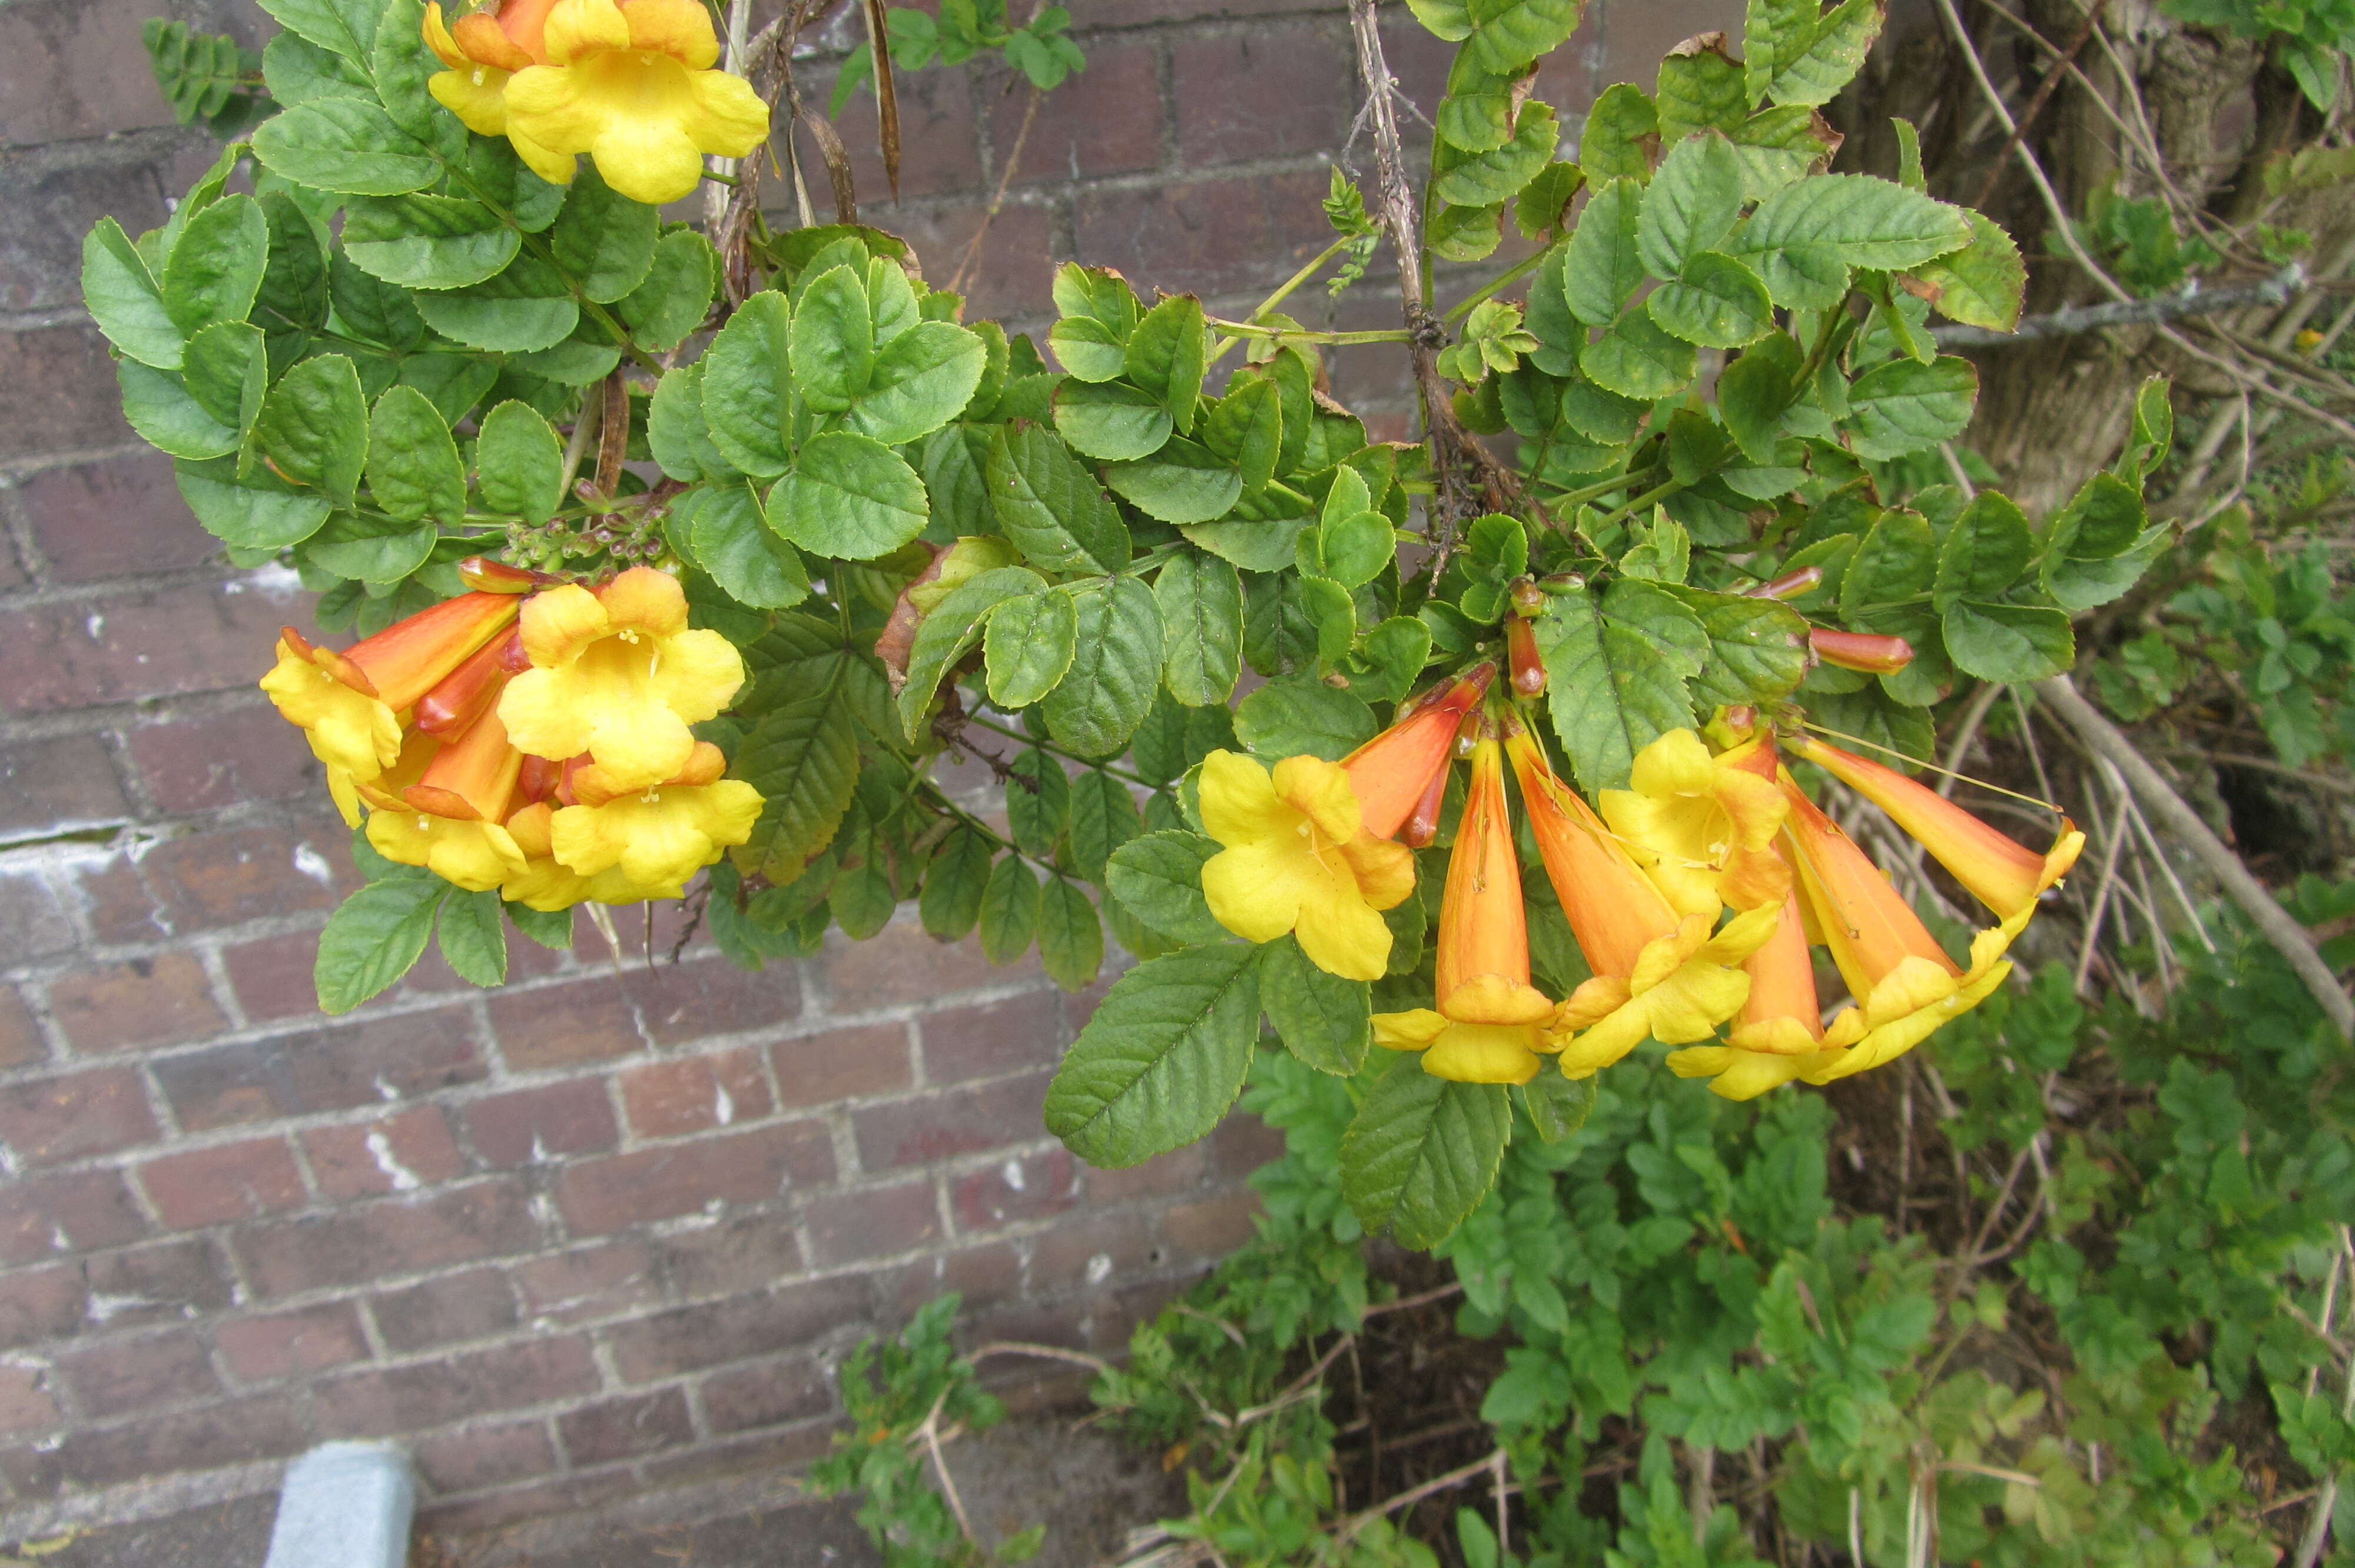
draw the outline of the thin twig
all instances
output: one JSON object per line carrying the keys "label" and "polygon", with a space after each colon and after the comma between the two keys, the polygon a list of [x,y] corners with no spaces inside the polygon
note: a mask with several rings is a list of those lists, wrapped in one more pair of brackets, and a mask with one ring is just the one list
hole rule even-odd
{"label": "thin twig", "polygon": [[1459,1280],[1412,1296],[1369,1305],[1360,1313],[1361,1320],[1386,1313],[1405,1310],[1461,1294],[1465,1287]]}
{"label": "thin twig", "polygon": [[2303,265],[2293,262],[2268,277],[2248,283],[2213,289],[2198,289],[2146,299],[2065,308],[2022,319],[2010,334],[1955,323],[1943,323],[1930,328],[1930,336],[1943,347],[1999,346],[2053,337],[2074,335],[2116,326],[2156,323],[2188,317],[2210,315],[2258,304],[2280,305],[2307,289],[2310,281]]}
{"label": "thin twig", "polygon": [[977,268],[985,238],[1003,206],[1044,94],[1033,84],[1030,89],[1022,119],[995,189],[979,224],[945,287],[951,292],[963,293],[970,273]]}
{"label": "thin twig", "polygon": [[1099,1373],[1106,1373],[1113,1370],[1111,1363],[1102,1358],[1083,1352],[1050,1345],[1021,1341],[994,1341],[971,1351],[965,1359],[975,1361],[996,1355],[1014,1354],[1064,1361],[1089,1367]]}
{"label": "thin twig", "polygon": [[1335,1532],[1337,1541],[1346,1542],[1373,1520],[1412,1505],[1431,1495],[1463,1484],[1489,1470],[1501,1453],[1501,1448],[1477,1460],[1420,1484],[1356,1514],[1343,1522]]}
{"label": "thin twig", "polygon": [[916,1435],[924,1440],[936,1473],[964,1539],[977,1550],[984,1550],[947,1467],[942,1450],[937,1420],[952,1389],[944,1387]]}

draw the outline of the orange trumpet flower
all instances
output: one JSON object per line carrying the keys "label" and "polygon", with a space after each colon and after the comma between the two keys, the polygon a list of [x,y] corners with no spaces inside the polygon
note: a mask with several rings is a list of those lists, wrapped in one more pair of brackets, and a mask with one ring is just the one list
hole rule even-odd
{"label": "orange trumpet flower", "polygon": [[1395,838],[1437,779],[1442,788],[1459,724],[1481,701],[1497,672],[1493,662],[1483,662],[1402,707],[1396,723],[1345,758],[1340,764],[1358,800],[1363,830],[1378,838]]}

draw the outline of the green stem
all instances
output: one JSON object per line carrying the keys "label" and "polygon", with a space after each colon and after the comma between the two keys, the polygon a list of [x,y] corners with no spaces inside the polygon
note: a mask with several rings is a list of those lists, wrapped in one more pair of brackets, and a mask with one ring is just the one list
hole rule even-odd
{"label": "green stem", "polygon": [[1525,259],[1486,284],[1445,313],[1442,321],[1452,323],[1459,320],[1480,303],[1542,265],[1550,254],[1550,248]]}
{"label": "green stem", "polygon": [[1254,337],[1273,338],[1327,344],[1346,344],[1409,342],[1412,336],[1402,329],[1349,332],[1327,332],[1262,325],[1211,317],[1208,320],[1211,326],[1233,338]]}
{"label": "green stem", "polygon": [[1654,504],[1685,487],[1683,482],[1671,478],[1598,520],[1593,526],[1599,532]]}
{"label": "green stem", "polygon": [[1135,772],[1112,767],[1078,755],[1050,741],[995,722],[975,713],[965,715],[965,722],[1035,747],[1049,754],[1065,758],[1149,789],[1159,789]]}
{"label": "green stem", "polygon": [[1063,874],[1050,863],[1028,853],[992,828],[986,822],[948,798],[933,779],[918,775],[931,795],[931,804],[968,830],[981,835],[1002,850],[1054,875]]}
{"label": "green stem", "polygon": [[1558,506],[1572,506],[1648,482],[1660,471],[1657,464],[1645,469],[1634,471],[1610,480],[1574,490],[1560,492],[1550,498],[1551,504]]}

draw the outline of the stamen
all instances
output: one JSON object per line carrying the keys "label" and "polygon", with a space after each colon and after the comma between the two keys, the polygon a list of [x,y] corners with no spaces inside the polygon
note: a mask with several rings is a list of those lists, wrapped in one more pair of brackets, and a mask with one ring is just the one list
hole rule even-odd
{"label": "stamen", "polygon": [[486,79],[485,68],[478,64],[474,69],[472,74],[472,84],[479,88],[485,85]]}
{"label": "stamen", "polygon": [[417,829],[421,834],[430,831],[428,815],[421,812],[416,819]]}

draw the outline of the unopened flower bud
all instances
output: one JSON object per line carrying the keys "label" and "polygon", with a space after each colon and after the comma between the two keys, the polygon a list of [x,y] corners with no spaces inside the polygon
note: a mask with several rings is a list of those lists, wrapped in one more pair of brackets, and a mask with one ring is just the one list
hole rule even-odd
{"label": "unopened flower bud", "polygon": [[1533,621],[1517,617],[1508,620],[1505,627],[1511,686],[1517,695],[1525,698],[1534,698],[1545,691],[1547,675],[1536,641]]}
{"label": "unopened flower bud", "polygon": [[1901,637],[1810,628],[1809,647],[1817,661],[1853,672],[1879,674],[1892,673],[1905,668],[1914,656],[1909,641]]}
{"label": "unopened flower bud", "polygon": [[1807,566],[1785,574],[1770,581],[1754,586],[1746,591],[1746,596],[1786,601],[1803,596],[1819,585],[1823,577],[1822,569],[1816,566]]}
{"label": "unopened flower bud", "polygon": [[1586,585],[1582,575],[1572,572],[1551,575],[1538,581],[1538,588],[1541,593],[1559,596],[1571,594],[1583,589]]}
{"label": "unopened flower bud", "polygon": [[1545,594],[1533,578],[1524,576],[1514,580],[1508,590],[1515,611],[1523,618],[1533,618],[1542,613],[1545,607]]}
{"label": "unopened flower bud", "polygon": [[522,593],[529,591],[537,584],[535,575],[527,570],[480,556],[471,556],[459,561],[456,568],[459,576],[467,588],[480,591],[505,593]]}

